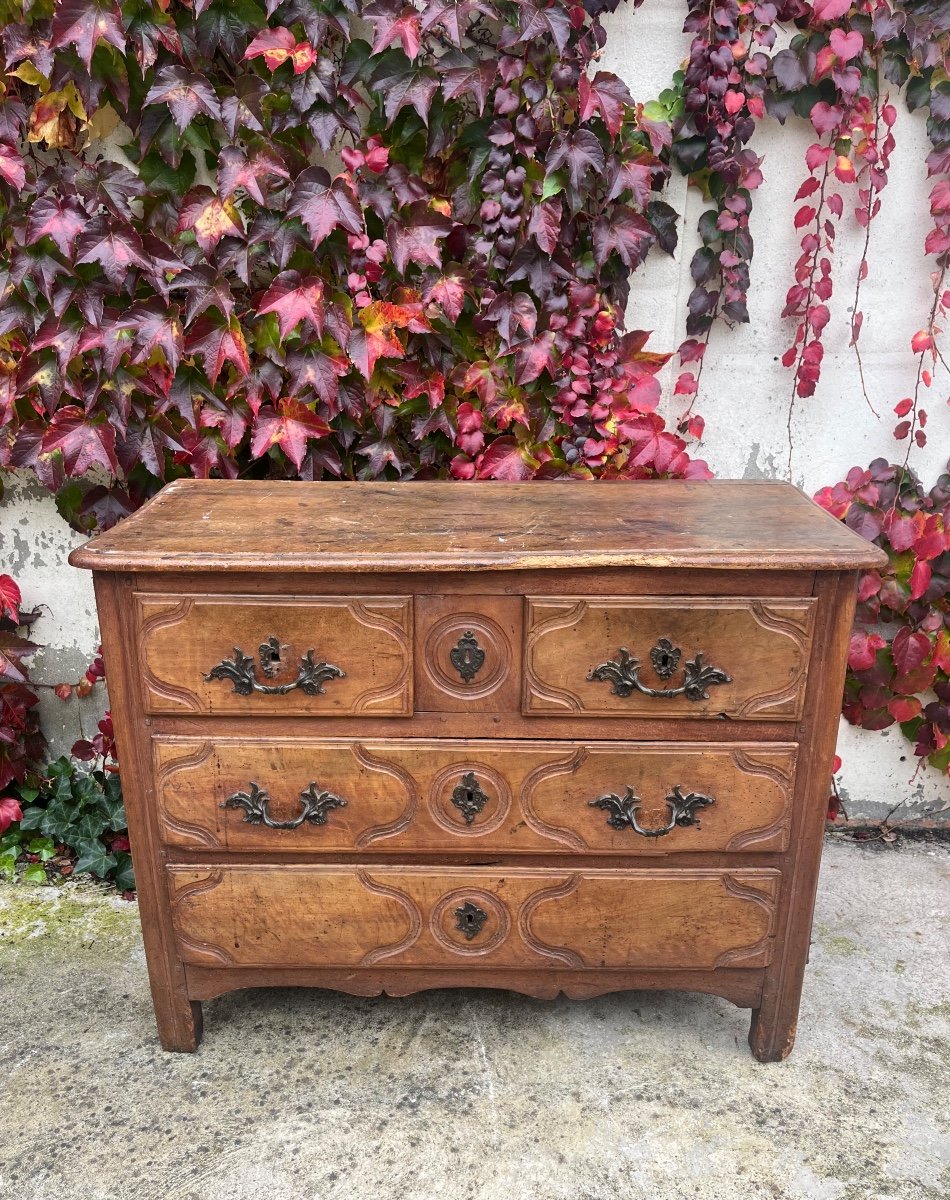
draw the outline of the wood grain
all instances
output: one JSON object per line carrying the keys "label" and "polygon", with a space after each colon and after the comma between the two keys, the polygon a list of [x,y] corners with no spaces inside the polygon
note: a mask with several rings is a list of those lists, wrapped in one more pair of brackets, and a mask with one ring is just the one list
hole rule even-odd
{"label": "wood grain", "polygon": [[[369,849],[389,854],[478,851],[511,854],[559,853],[649,857],[718,851],[778,852],[787,849],[796,748],[790,745],[654,744],[619,743],[380,741],[235,737],[193,739],[158,735],[153,740],[157,812],[165,844],[178,848],[297,856]],[[608,825],[608,813],[590,803],[609,793],[623,797],[628,786],[643,800],[638,822],[647,829],[665,826],[671,813],[667,800],[673,788],[709,795],[715,802],[698,813],[695,825],[677,826],[663,837],[646,837]],[[274,820],[291,821],[301,812],[300,794],[312,783],[346,800],[346,806],[329,811],[326,823],[279,830],[248,822],[242,810],[221,807],[230,795],[247,790],[252,782],[269,793],[268,810]],[[469,823],[453,799],[453,792],[470,773],[487,799]]]}
{"label": "wood grain", "polygon": [[[75,564],[93,567],[160,1043],[167,1049],[194,1050],[201,1035],[201,1000],[244,986],[327,986],[362,995],[400,995],[437,986],[508,987],[536,997],[591,996],[622,988],[686,988],[717,994],[754,1010],[749,1045],[763,1062],[783,1058],[793,1045],[818,873],[823,813],[858,572],[883,556],[786,485],[734,483],[530,484],[320,484],[179,481],[149,505],[71,556]],[[648,653],[661,637],[727,672],[732,680],[709,687],[708,701],[615,694],[586,675],[625,647],[640,660],[646,686],[679,684],[659,679]],[[345,670],[319,693],[235,695],[232,680],[203,678],[238,646],[275,687],[292,682],[308,650]],[[465,681],[452,664],[451,650],[469,629],[486,655],[479,673]],[[245,807],[221,807],[253,784],[267,792]],[[664,827],[692,793],[696,820]],[[259,656],[271,636],[279,642],[276,662]]]}
{"label": "wood grain", "polygon": [[[581,871],[572,874],[515,868],[502,872],[473,869],[319,866],[231,866],[199,869],[171,865],[168,870],[173,917],[185,962],[203,966],[224,960],[234,966],[287,968],[295,966],[352,967],[375,965],[384,956],[390,965],[438,967],[469,964],[472,960],[498,967],[673,968],[688,962],[696,969],[712,970],[718,965],[761,967],[768,964],[779,872],[766,869],[705,870]],[[469,901],[481,908],[487,920],[471,940],[459,927],[456,911]]]}
{"label": "wood grain", "polygon": [[488,569],[632,566],[749,569],[858,569],[884,565],[884,553],[849,530],[788,484],[763,481],[632,481],[512,483],[492,482],[369,483],[194,480],[171,481],[148,505],[70,556],[72,565],[108,571],[297,571],[306,572],[414,570],[465,572]]}
{"label": "wood grain", "polygon": [[[136,593],[140,663],[147,711],[246,715],[257,714],[324,716],[368,715],[405,716],[412,713],[412,601],[410,597],[355,596],[298,600],[288,597],[202,595],[183,601],[180,597]],[[252,659],[255,678],[266,687],[291,684],[298,675],[302,658],[312,651],[314,659],[342,669],[344,677],[325,680],[320,693],[311,695],[298,688],[281,695],[238,694],[231,679],[208,679],[213,666],[233,658],[237,649]],[[261,648],[272,636],[279,644],[279,660],[262,663]]]}
{"label": "wood grain", "polygon": [[[810,652],[815,603],[812,599],[764,601],[760,599],[678,598],[661,603],[620,597],[577,598],[528,597],[525,622],[524,715],[571,714],[578,717],[610,715],[651,716],[657,719],[723,715],[735,719],[765,718],[793,721],[801,711]],[[653,690],[681,687],[687,662],[701,655],[704,664],[722,669],[731,681],[710,686],[707,699],[654,697],[637,692],[619,696],[611,682],[588,678],[603,662],[619,662],[623,648],[639,663],[642,682]],[[649,652],[664,638],[682,653],[674,674],[664,681],[653,668]]]}

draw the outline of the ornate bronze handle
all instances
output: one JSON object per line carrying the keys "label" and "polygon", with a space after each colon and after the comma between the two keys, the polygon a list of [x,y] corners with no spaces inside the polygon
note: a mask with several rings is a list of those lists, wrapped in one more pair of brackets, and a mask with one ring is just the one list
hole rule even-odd
{"label": "ornate bronze handle", "polygon": [[278,821],[270,817],[267,811],[269,795],[252,780],[248,792],[237,791],[218,806],[224,809],[244,809],[244,823],[261,824],[273,829],[294,829],[306,822],[315,825],[326,824],[329,810],[347,806],[347,800],[326,791],[318,791],[318,785],[312,781],[300,795],[302,810],[297,817],[289,821]]}
{"label": "ornate bronze handle", "polygon": [[[315,651],[311,648],[300,660],[297,678],[291,682],[279,685],[264,684],[259,681],[254,660],[235,646],[233,659],[226,659],[214,666],[204,678],[206,682],[230,678],[235,694],[248,696],[255,692],[271,695],[284,695],[298,688],[307,695],[315,695],[324,693],[323,683],[334,678],[345,678],[345,673],[341,668],[323,661],[314,662]],[[270,676],[275,672],[279,659],[281,646],[278,639],[272,636],[259,646],[259,655],[264,676]]]}
{"label": "ornate bronze handle", "polygon": [[[671,698],[682,695],[692,701],[707,700],[709,686],[733,682],[723,669],[704,663],[702,651],[684,664],[683,682],[679,687],[652,688],[643,683],[639,675],[642,664],[621,646],[616,660],[609,660],[590,671],[587,681],[610,681],[613,695],[626,698],[635,691],[654,698]],[[670,679],[676,671],[683,652],[666,638],[661,638],[649,653],[655,674],[662,680]]]}
{"label": "ornate bronze handle", "polygon": [[637,819],[637,814],[642,804],[641,798],[635,795],[629,784],[623,799],[614,794],[609,794],[588,802],[589,806],[610,811],[611,815],[607,818],[607,824],[614,829],[622,830],[628,828],[645,837],[660,837],[670,832],[677,826],[697,825],[696,810],[712,805],[715,801],[713,797],[691,792],[684,796],[679,785],[674,786],[666,799],[671,817],[665,826],[647,830],[640,826]]}

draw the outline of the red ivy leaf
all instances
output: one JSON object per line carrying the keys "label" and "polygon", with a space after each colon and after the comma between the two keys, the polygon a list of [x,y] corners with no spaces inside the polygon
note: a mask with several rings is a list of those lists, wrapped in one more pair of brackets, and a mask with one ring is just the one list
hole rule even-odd
{"label": "red ivy leaf", "polygon": [[177,227],[178,231],[192,230],[200,247],[206,256],[210,255],[223,236],[242,236],[244,232],[240,214],[231,200],[223,200],[204,185],[195,188],[184,198]]}
{"label": "red ivy leaf", "polygon": [[292,32],[283,26],[276,29],[265,29],[253,39],[243,56],[245,60],[263,57],[268,68],[273,72],[289,59],[292,63],[294,74],[300,74],[309,69],[316,61],[317,55],[309,41],[297,42]]}
{"label": "red ivy leaf", "polygon": [[528,226],[528,234],[534,236],[539,247],[547,254],[552,254],[557,247],[563,213],[563,206],[560,197],[554,197],[542,201],[533,207]]}
{"label": "red ivy leaf", "polygon": [[820,21],[829,21],[836,20],[845,15],[850,9],[852,0],[813,0],[813,9],[814,17]]}
{"label": "red ivy leaf", "polygon": [[254,422],[251,445],[252,454],[256,457],[263,456],[272,446],[279,446],[299,471],[307,450],[308,439],[325,437],[330,431],[329,425],[313,411],[297,399],[280,399],[276,410],[268,405],[261,408]]}
{"label": "red ivy leaf", "polygon": [[288,179],[289,173],[282,159],[272,150],[265,148],[256,151],[248,160],[237,147],[227,146],[219,154],[217,170],[218,194],[224,199],[230,198],[238,188],[242,188],[261,206],[266,203],[264,194],[260,186],[260,180],[269,176]]}
{"label": "red ivy leaf", "polygon": [[519,386],[537,380],[546,369],[550,374],[555,358],[555,333],[548,329],[535,339],[521,344],[515,352],[515,381]]}
{"label": "red ivy leaf", "polygon": [[87,70],[90,70],[94,48],[100,40],[105,40],[121,51],[125,51],[126,43],[122,22],[122,15],[116,0],[58,0],[55,6],[51,31],[50,45],[53,50],[71,44],[75,46]]}
{"label": "red ivy leaf", "polygon": [[231,361],[242,376],[247,376],[251,370],[246,343],[241,327],[236,318],[232,317],[227,324],[221,325],[210,318],[202,318],[192,327],[187,340],[188,352],[203,355],[205,370],[212,385],[216,382],[226,361]]}
{"label": "red ivy leaf", "polygon": [[19,190],[24,187],[26,179],[25,164],[23,159],[16,148],[6,143],[0,143],[0,176]]}
{"label": "red ivy leaf", "polygon": [[452,230],[452,221],[440,213],[433,211],[423,200],[411,205],[401,219],[393,219],[387,224],[386,237],[394,264],[400,275],[404,275],[410,262],[440,267],[442,260],[441,247],[437,244]]}
{"label": "red ivy leaf", "polygon": [[367,6],[363,15],[374,24],[375,38],[371,53],[375,55],[398,41],[407,57],[411,60],[418,55],[421,42],[419,13],[410,5],[405,6],[394,18],[392,10],[387,4],[378,3]]}
{"label": "red ivy leaf", "polygon": [[21,592],[15,580],[9,574],[0,574],[0,617],[5,617],[12,621],[14,625],[19,625],[20,621],[19,610],[22,600]]}
{"label": "red ivy leaf", "polygon": [[180,133],[184,131],[199,111],[215,120],[221,119],[221,109],[214,90],[206,78],[179,65],[169,65],[160,69],[144,101],[145,105],[166,102]]}
{"label": "red ivy leaf", "polygon": [[580,108],[580,121],[586,123],[595,112],[600,114],[612,138],[616,138],[621,128],[625,106],[633,107],[633,100],[625,84],[616,75],[600,71],[591,82],[584,71],[578,80],[578,96]]}
{"label": "red ivy leaf", "polygon": [[67,258],[71,256],[73,244],[88,222],[88,217],[72,199],[51,195],[38,197],[31,205],[27,227],[27,243],[32,244],[49,235],[57,247]]}
{"label": "red ivy leaf", "polygon": [[874,666],[877,652],[885,647],[886,643],[883,637],[878,634],[869,634],[865,631],[859,630],[852,634],[849,645],[848,664],[854,671],[867,670]]}
{"label": "red ivy leaf", "polygon": [[152,264],[138,235],[131,226],[111,218],[99,216],[88,223],[87,230],[78,241],[76,264],[99,263],[110,284],[117,288],[121,287],[130,268],[135,266],[148,269]]}
{"label": "red ivy leaf", "polygon": [[17,799],[11,796],[4,796],[0,798],[0,834],[4,834],[12,823],[20,821],[23,815],[21,807]]}
{"label": "red ivy leaf", "polygon": [[901,675],[905,675],[921,666],[929,657],[932,647],[930,639],[926,633],[912,631],[909,626],[904,625],[895,636],[891,648],[894,663]]}
{"label": "red ivy leaf", "polygon": [[296,180],[288,209],[288,215],[300,217],[310,233],[314,246],[318,246],[334,229],[341,227],[353,234],[362,234],[364,229],[361,209],[353,194],[342,180],[338,179],[331,182],[328,173],[321,167],[312,167],[301,173]]}
{"label": "red ivy leaf", "polygon": [[68,683],[60,683],[53,688],[54,694],[61,700],[65,702],[71,698],[73,691],[72,685]]}
{"label": "red ivy leaf", "polygon": [[528,464],[515,438],[511,436],[504,436],[494,439],[479,460],[477,470],[477,477],[483,479],[489,478],[512,481],[521,481],[530,479],[535,472]]}
{"label": "red ivy leaf", "polygon": [[292,330],[302,321],[308,321],[316,331],[318,336],[322,336],[324,321],[324,286],[321,279],[314,277],[302,278],[298,271],[288,271],[278,275],[262,298],[257,311],[260,316],[273,312],[278,316],[281,339],[285,339]]}
{"label": "red ivy leaf", "polygon": [[408,308],[385,302],[374,302],[361,310],[359,314],[359,326],[354,326],[347,348],[350,357],[365,379],[369,381],[377,360],[382,357],[399,358],[405,357],[404,347],[393,331],[397,328],[407,328],[416,317],[415,313]]}
{"label": "red ivy leaf", "polygon": [[86,412],[77,406],[64,406],[55,413],[43,438],[42,453],[48,454],[58,450],[62,453],[66,474],[73,476],[82,476],[94,465],[100,466],[113,475],[118,474],[119,468],[115,453],[115,428],[104,420],[91,420]]}
{"label": "red ivy leaf", "polygon": [[644,261],[655,239],[655,230],[643,216],[626,207],[616,207],[610,216],[605,214],[598,219],[593,232],[595,255],[598,265],[603,265],[614,250],[627,267],[634,268]]}
{"label": "red ivy leaf", "polygon": [[928,591],[932,578],[932,569],[929,562],[919,558],[914,565],[910,578],[911,600],[916,600],[920,598]]}
{"label": "red ivy leaf", "polygon": [[463,308],[468,280],[467,276],[460,270],[453,270],[435,280],[425,291],[423,297],[425,302],[438,304],[451,322],[457,322]]}

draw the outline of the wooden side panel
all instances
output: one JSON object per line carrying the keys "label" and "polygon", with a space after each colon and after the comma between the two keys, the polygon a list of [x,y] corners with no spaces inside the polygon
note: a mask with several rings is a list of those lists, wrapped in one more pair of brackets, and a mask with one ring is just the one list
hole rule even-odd
{"label": "wooden side panel", "polygon": [[412,714],[412,598],[405,596],[353,596],[319,597],[215,595],[182,596],[173,594],[136,593],[139,657],[147,711],[155,713],[308,716],[406,716]]}
{"label": "wooden side panel", "polygon": [[[165,844],[191,850],[306,854],[369,850],[397,854],[421,852],[584,853],[648,856],[704,851],[777,852],[787,848],[796,752],[794,745],[694,745],[617,743],[382,741],[247,738],[193,738],[158,736],[153,739],[158,819]],[[321,812],[313,809],[313,794],[329,794]],[[668,833],[649,837],[649,833],[673,824]]]}
{"label": "wooden side panel", "polygon": [[698,969],[765,967],[770,959],[778,870],[576,871],[526,870],[495,871],[430,868],[255,866],[169,867],[173,915],[184,962],[200,966],[285,967],[456,966],[512,967]]}
{"label": "wooden side panel", "polygon": [[816,606],[814,600],[671,597],[663,602],[617,597],[579,599],[575,597],[527,597],[523,708],[525,715],[620,715],[682,718],[720,715],[736,719],[795,720],[802,710]]}

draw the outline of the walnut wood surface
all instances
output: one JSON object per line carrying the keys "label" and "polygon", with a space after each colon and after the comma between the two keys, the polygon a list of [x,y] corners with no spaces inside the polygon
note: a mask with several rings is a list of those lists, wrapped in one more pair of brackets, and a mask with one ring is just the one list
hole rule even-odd
{"label": "walnut wood surface", "polygon": [[[738,484],[327,485],[191,482],[169,485],[152,504],[72,557],[93,567],[159,1037],[166,1050],[194,1050],[201,1033],[201,1000],[247,986],[323,985],[365,995],[447,986],[504,986],[536,996],[590,996],[621,988],[682,987],[718,994],[754,1010],[749,1045],[763,1062],[783,1058],[793,1045],[819,866],[823,813],[859,568],[878,564],[880,554],[784,485]],[[661,636],[730,674],[732,683],[711,686],[709,701],[611,696],[611,685],[585,676],[624,646],[642,662],[642,682],[657,686],[648,652]],[[267,684],[291,683],[306,651],[345,670],[318,695],[235,695],[231,680],[203,680],[237,646],[261,668],[258,647],[273,635],[282,649]],[[611,826],[589,799],[633,789],[643,829],[665,824],[671,788],[714,797],[693,823],[654,839]],[[309,784],[347,800],[321,823],[277,830],[244,821],[243,810],[219,805],[254,782],[267,791],[270,819],[293,821]],[[470,683],[452,676],[451,649],[471,626],[486,659]],[[468,825],[451,795],[469,772],[486,799]],[[454,911],[468,901],[485,913],[485,925],[469,942]]]}
{"label": "walnut wood surface", "polygon": [[[470,741],[281,740],[251,737],[186,738],[159,736],[153,742],[157,815],[165,844],[183,849],[295,856],[365,850],[393,855],[431,852],[648,856],[728,851],[747,854],[777,852],[787,849],[796,748],[788,745],[669,744]],[[715,803],[701,810],[694,825],[678,826],[662,837],[650,837],[608,825],[609,813],[589,803],[609,793],[622,797],[630,786],[644,802],[637,818],[644,829],[665,827],[670,811],[665,799],[674,787],[712,797]],[[347,802],[329,812],[325,825],[303,823],[292,829],[277,829],[246,821],[243,809],[221,807],[230,795],[247,791],[252,781],[269,793],[268,813],[274,820],[291,821],[301,813],[300,793],[312,783]],[[469,823],[452,796],[470,773],[485,798]]]}
{"label": "walnut wood surface", "polygon": [[[736,719],[768,718],[793,720],[800,713],[810,652],[815,606],[813,599],[791,600],[687,598],[658,602],[617,597],[580,598],[533,597],[527,600],[525,651],[524,713],[528,714],[621,715],[662,718],[724,715]],[[641,681],[652,689],[674,688],[682,683],[686,662],[701,654],[703,663],[723,669],[732,682],[709,685],[707,699],[655,697],[634,691],[628,696],[618,695],[610,682],[588,678],[592,670],[607,661],[618,661],[621,647],[640,663]],[[682,652],[676,671],[668,680],[661,679],[651,665],[650,651],[664,638]]]}
{"label": "walnut wood surface", "polygon": [[[140,664],[148,711],[287,716],[408,715],[412,712],[412,599],[407,597],[356,596],[300,600],[278,597],[165,596],[150,594],[135,596],[139,622]],[[327,679],[320,694],[309,695],[299,688],[282,695],[238,694],[231,680],[206,678],[214,666],[232,658],[237,648],[252,659],[255,676],[265,686],[290,684],[298,674],[302,657],[314,650],[314,661],[325,661],[343,670],[345,677]],[[280,642],[279,662],[271,664],[271,675],[264,675],[259,648],[273,636]]]}
{"label": "walnut wood surface", "polygon": [[304,571],[469,570],[600,566],[850,569],[883,565],[883,553],[840,524],[788,484],[762,481],[550,482],[521,484],[436,482],[382,483],[177,480],[167,485],[148,505],[70,556],[73,565],[101,570]]}
{"label": "walnut wood surface", "polygon": [[[367,967],[379,964],[435,967],[481,963],[486,967],[669,968],[688,963],[698,969],[766,966],[771,955],[773,916],[780,877],[778,871],[737,868],[731,872],[692,870],[638,872],[506,870],[316,866],[209,866],[200,868],[173,866],[168,871],[173,918],[185,962],[201,965],[286,968],[296,966]],[[476,905],[486,919],[474,938],[459,929],[457,913],[466,903]]]}
{"label": "walnut wood surface", "polygon": [[[415,604],[415,701],[417,709],[451,712],[517,712],[520,707],[521,685],[521,655],[524,602],[522,596],[470,595],[418,595]],[[452,654],[464,636],[471,633],[485,658],[473,675],[467,679],[452,661]]]}

